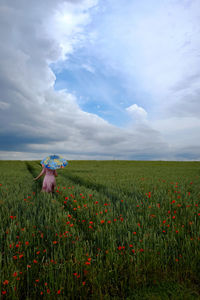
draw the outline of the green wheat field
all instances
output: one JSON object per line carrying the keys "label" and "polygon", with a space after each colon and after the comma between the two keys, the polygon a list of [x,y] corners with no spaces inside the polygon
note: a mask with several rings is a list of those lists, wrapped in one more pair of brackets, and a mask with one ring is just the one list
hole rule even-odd
{"label": "green wheat field", "polygon": [[7,299],[125,299],[200,299],[200,162],[162,162],[128,161],[68,161],[68,166],[64,169],[58,170],[57,186],[53,195],[41,192],[43,176],[37,182],[33,180],[41,171],[40,161],[0,161],[0,270],[0,299]]}

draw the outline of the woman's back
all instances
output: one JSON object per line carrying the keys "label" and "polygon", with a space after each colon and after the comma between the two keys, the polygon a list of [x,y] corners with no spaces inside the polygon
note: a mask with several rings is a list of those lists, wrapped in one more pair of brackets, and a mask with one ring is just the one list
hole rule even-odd
{"label": "woman's back", "polygon": [[42,190],[43,190],[47,192],[53,192],[56,185],[55,176],[57,176],[57,174],[56,170],[52,170],[47,168],[43,168],[43,169],[42,173],[45,174],[45,177],[43,181],[43,185]]}
{"label": "woman's back", "polygon": [[49,168],[44,168],[44,173],[49,176],[54,176],[56,171],[55,170],[47,169]]}

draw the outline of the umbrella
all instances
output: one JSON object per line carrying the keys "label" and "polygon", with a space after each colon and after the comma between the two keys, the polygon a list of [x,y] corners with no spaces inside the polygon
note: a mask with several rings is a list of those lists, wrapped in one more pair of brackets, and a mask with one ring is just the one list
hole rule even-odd
{"label": "umbrella", "polygon": [[68,163],[65,159],[58,155],[51,155],[49,156],[48,156],[41,161],[40,164],[42,164],[42,166],[47,168],[53,170],[61,168],[64,168]]}

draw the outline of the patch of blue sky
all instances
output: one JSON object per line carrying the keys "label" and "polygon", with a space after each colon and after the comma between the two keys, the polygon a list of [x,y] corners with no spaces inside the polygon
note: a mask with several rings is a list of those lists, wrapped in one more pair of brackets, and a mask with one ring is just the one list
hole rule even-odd
{"label": "patch of blue sky", "polygon": [[55,87],[54,85],[55,90],[60,90],[65,89],[76,96],[80,108],[85,111],[96,114],[115,126],[124,127],[129,119],[126,109],[129,106],[135,103],[140,105],[141,99],[141,95],[135,89],[135,93],[129,89],[126,89],[123,79],[121,75],[106,67],[102,62],[91,56],[91,57],[75,53],[75,54],[69,56],[67,60],[58,68],[56,64],[52,64],[51,67],[56,76]]}

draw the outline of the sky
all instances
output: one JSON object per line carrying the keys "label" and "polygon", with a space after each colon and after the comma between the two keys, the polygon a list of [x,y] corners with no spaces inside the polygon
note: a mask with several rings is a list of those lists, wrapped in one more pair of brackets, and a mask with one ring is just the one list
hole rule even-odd
{"label": "sky", "polygon": [[0,139],[0,160],[30,160],[41,159],[50,154],[58,154],[69,160],[168,160],[181,161],[200,160],[200,0],[56,0],[48,0],[37,2],[30,0],[1,0],[0,5]]}

